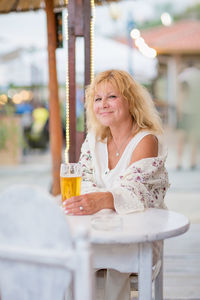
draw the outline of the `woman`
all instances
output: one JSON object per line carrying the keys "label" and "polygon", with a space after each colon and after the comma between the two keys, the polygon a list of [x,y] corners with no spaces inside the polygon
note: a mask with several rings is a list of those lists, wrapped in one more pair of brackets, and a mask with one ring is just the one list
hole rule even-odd
{"label": "woman", "polygon": [[[118,70],[109,70],[99,74],[89,86],[86,91],[86,107],[88,134],[82,148],[80,160],[83,169],[82,180],[82,195],[70,198],[64,203],[66,213],[76,215],[93,214],[103,209],[111,209],[120,214],[132,213],[137,211],[141,211],[150,207],[165,208],[164,202],[164,198],[168,185],[168,177],[164,165],[165,161],[165,157],[162,152],[159,135],[163,133],[160,119],[156,111],[152,100],[147,91],[132,78],[127,72]],[[108,271],[109,282],[113,282],[113,286],[119,279],[120,284],[117,283],[114,288],[119,287],[114,295],[111,284],[106,291],[105,299],[129,299],[129,286],[127,274],[120,274],[115,271]],[[154,263],[159,258],[159,243],[153,248]]]}

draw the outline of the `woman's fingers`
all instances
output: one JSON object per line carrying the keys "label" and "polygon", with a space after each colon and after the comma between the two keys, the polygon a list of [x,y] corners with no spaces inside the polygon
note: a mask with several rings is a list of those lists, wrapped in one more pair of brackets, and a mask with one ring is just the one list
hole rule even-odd
{"label": "woman's fingers", "polygon": [[82,215],[89,214],[85,211],[87,210],[80,210],[80,208],[73,208],[69,209],[64,209],[65,214],[70,215]]}
{"label": "woman's fingers", "polygon": [[76,197],[72,197],[67,199],[63,202],[63,205],[66,205],[64,206],[69,205],[73,203],[81,201],[81,196],[74,196]]}
{"label": "woman's fingers", "polygon": [[82,204],[81,201],[79,202],[77,202],[69,206],[66,206],[62,209],[64,209],[65,214],[78,215],[85,215],[92,214],[96,212],[92,207],[88,206]]}
{"label": "woman's fingers", "polygon": [[89,207],[84,207],[80,205],[80,206],[68,208],[64,208],[64,210],[65,214],[70,215],[87,215],[92,214],[95,212]]}
{"label": "woman's fingers", "polygon": [[83,197],[79,196],[75,197],[73,197],[68,199],[63,202],[63,209],[66,214],[72,214],[81,215],[86,214],[87,210],[87,206],[85,202],[84,200],[83,202]]}
{"label": "woman's fingers", "polygon": [[74,209],[78,207],[79,208],[81,208],[79,207],[84,205],[81,205],[81,202],[82,201],[77,201],[79,202],[67,203],[68,204],[64,205],[64,208],[69,209],[73,209],[74,207]]}
{"label": "woman's fingers", "polygon": [[99,210],[98,205],[98,199],[99,198],[95,197],[95,193],[91,194],[86,194],[74,197],[68,199],[63,202],[63,209],[66,214],[79,215],[93,214],[97,212]]}

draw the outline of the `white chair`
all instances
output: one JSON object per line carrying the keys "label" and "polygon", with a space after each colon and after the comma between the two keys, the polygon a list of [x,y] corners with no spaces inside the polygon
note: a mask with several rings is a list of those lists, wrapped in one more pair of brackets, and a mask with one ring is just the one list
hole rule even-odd
{"label": "white chair", "polygon": [[[29,185],[15,185],[0,194],[0,300],[62,300],[66,299],[85,300],[92,300],[92,280],[91,257],[89,244],[86,230],[81,230],[73,242],[65,216],[61,209],[55,202],[54,198],[49,194],[43,190],[35,186]],[[69,296],[70,285],[72,288],[72,296]]]}

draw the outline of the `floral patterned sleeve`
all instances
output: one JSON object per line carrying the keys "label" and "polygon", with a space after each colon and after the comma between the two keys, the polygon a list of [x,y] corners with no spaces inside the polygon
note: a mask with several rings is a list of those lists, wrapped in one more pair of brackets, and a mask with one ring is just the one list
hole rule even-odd
{"label": "floral patterned sleeve", "polygon": [[90,149],[88,140],[88,136],[87,136],[82,146],[81,150],[81,154],[79,162],[81,164],[82,170],[82,175],[81,194],[82,194],[94,192],[103,192],[107,190],[102,188],[97,187],[97,184],[95,180],[93,163],[91,150]]}
{"label": "floral patterned sleeve", "polygon": [[113,186],[110,191],[113,195],[114,199],[114,204],[116,211],[120,214],[125,214],[129,213],[143,210],[146,208],[154,207],[157,208],[166,208],[164,202],[164,198],[167,190],[169,186],[168,181],[168,175],[166,170],[164,166],[165,157],[156,157],[154,158],[146,158],[136,162],[129,166],[127,170],[120,174],[118,178],[113,184]]}

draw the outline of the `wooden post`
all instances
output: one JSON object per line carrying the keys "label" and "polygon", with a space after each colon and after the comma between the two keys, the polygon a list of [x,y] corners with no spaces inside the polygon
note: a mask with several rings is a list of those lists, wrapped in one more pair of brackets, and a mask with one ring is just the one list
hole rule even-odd
{"label": "wooden post", "polygon": [[[83,63],[85,66],[84,85],[89,85],[91,76],[90,73],[90,55],[91,51],[90,42],[90,26],[91,8],[91,4],[90,0],[68,0],[68,31],[69,32],[68,51],[69,79],[69,97],[70,125],[70,140],[69,161],[74,162],[78,160],[80,152],[77,146],[81,144],[76,141],[78,136],[76,130],[76,84],[75,67],[76,63],[75,59],[76,49],[76,37],[84,37],[85,47],[84,52],[85,56],[85,60]],[[84,136],[79,135],[83,143]]]}
{"label": "wooden post", "polygon": [[[84,51],[85,55],[85,63],[84,61],[85,66],[84,83],[84,87],[85,87],[90,84],[91,80],[91,50],[92,52],[91,45],[91,40],[90,21],[92,16],[91,15],[91,0],[84,0],[84,37],[85,41],[84,46],[85,46]],[[86,137],[86,116],[85,114],[84,123],[84,137]]]}
{"label": "wooden post", "polygon": [[52,158],[52,175],[53,179],[52,186],[52,191],[51,191],[53,195],[58,195],[60,192],[60,183],[59,176],[60,166],[62,158],[62,131],[61,122],[59,101],[58,92],[58,86],[56,68],[56,33],[55,18],[53,10],[53,0],[45,0],[46,8],[47,21],[48,41],[48,51],[49,73],[49,98],[50,120],[50,142]]}
{"label": "wooden post", "polygon": [[84,0],[84,11],[83,15],[84,21],[84,31],[83,33],[85,41],[84,46],[85,44],[85,50],[84,48],[85,56],[85,75],[84,82],[85,86],[89,85],[91,80],[91,67],[90,69],[91,61],[91,34],[90,29],[91,11],[91,0]]}
{"label": "wooden post", "polygon": [[68,33],[69,37],[68,44],[68,57],[69,79],[69,119],[70,139],[69,160],[71,162],[76,162],[76,84],[75,67],[76,63],[75,58],[76,32],[75,34],[76,26],[76,21],[77,23],[76,17],[77,9],[76,5],[77,5],[76,0],[69,0],[68,3]]}

